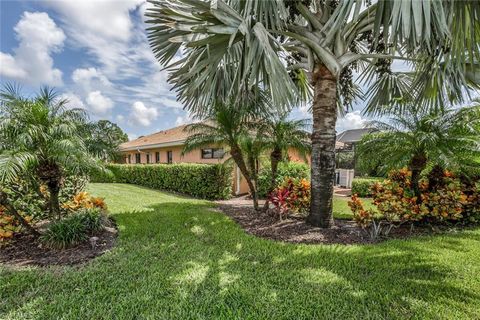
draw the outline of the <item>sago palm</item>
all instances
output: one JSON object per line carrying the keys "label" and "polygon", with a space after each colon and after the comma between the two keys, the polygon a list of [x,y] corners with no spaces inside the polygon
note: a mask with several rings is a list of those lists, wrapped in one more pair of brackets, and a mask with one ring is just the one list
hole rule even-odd
{"label": "sago palm", "polygon": [[449,108],[438,110],[423,111],[413,107],[407,114],[398,114],[390,118],[385,122],[372,122],[372,126],[380,131],[367,135],[358,146],[358,157],[367,157],[381,162],[386,170],[406,166],[412,171],[412,186],[417,195],[419,195],[418,181],[422,172],[429,163],[433,165],[437,164],[448,168],[468,171],[473,166],[480,155],[480,106],[474,106],[457,109]]}
{"label": "sago palm", "polygon": [[80,132],[80,126],[84,124],[86,115],[82,109],[65,109],[66,100],[59,99],[55,91],[43,87],[38,96],[31,98],[24,98],[14,86],[8,85],[0,92],[0,101],[1,105],[0,118],[0,185],[5,185],[22,174],[30,174],[35,176],[48,187],[49,195],[49,211],[52,218],[58,218],[60,214],[59,199],[59,194],[65,174],[77,174],[96,164],[92,156],[88,153]]}
{"label": "sago palm", "polygon": [[[335,129],[338,108],[346,109],[359,92],[352,80],[357,79],[367,88],[367,111],[377,114],[396,106],[395,101],[415,100],[427,101],[424,106],[440,107],[444,104],[462,100],[466,89],[480,79],[477,67],[480,56],[480,1],[384,0],[277,0],[273,1],[257,0],[165,0],[152,2],[153,6],[147,10],[149,39],[153,51],[158,60],[170,73],[169,80],[188,110],[201,114],[207,111],[213,100],[233,99],[241,103],[246,92],[259,87],[269,93],[275,106],[283,110],[311,97],[313,120],[312,149],[312,199],[309,223],[324,227],[332,226],[332,202],[335,167]],[[394,59],[407,61],[412,72],[398,72],[391,66]],[[354,78],[353,71],[359,72],[362,77]]]}

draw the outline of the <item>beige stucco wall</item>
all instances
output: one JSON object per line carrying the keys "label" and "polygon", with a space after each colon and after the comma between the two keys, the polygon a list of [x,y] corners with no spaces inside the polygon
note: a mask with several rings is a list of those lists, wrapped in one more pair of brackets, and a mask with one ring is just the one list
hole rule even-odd
{"label": "beige stucco wall", "polygon": [[224,159],[202,159],[200,149],[182,155],[182,146],[174,146],[170,147],[165,147],[161,148],[149,149],[138,151],[127,151],[121,153],[124,155],[125,163],[129,163],[127,159],[129,154],[131,155],[132,164],[135,164],[135,154],[140,152],[141,158],[141,163],[145,164],[147,159],[147,154],[150,153],[150,163],[155,163],[155,153],[160,151],[160,163],[167,163],[167,152],[172,150],[172,159],[173,163],[207,163],[211,164],[220,163],[224,161]]}

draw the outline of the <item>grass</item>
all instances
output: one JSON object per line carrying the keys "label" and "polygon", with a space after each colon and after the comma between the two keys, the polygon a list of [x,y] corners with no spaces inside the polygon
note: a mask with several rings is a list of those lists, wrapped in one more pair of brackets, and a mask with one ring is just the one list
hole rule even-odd
{"label": "grass", "polygon": [[[351,210],[348,205],[348,201],[350,200],[350,197],[344,197],[334,196],[333,201],[333,214],[336,219],[352,219],[353,217]],[[364,205],[364,208],[367,209],[375,208],[371,199],[369,198],[360,198]]]}
{"label": "grass", "polygon": [[212,210],[212,203],[183,198],[135,186],[115,184],[92,184],[89,191],[105,198],[120,230],[118,246],[110,252],[81,267],[58,267],[47,269],[28,268],[14,269],[0,266],[0,319],[315,319],[480,319],[480,229],[405,240],[391,240],[378,245],[359,246],[286,244],[249,236],[227,217]]}

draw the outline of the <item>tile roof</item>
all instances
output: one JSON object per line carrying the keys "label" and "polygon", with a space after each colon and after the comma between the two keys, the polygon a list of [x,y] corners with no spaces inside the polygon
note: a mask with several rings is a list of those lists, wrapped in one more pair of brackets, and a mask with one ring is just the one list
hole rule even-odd
{"label": "tile roof", "polygon": [[182,145],[189,134],[184,130],[188,125],[182,125],[170,129],[164,130],[148,135],[140,137],[134,140],[123,143],[119,147],[121,151],[133,150],[140,149],[145,149],[159,147],[164,146]]}
{"label": "tile roof", "polygon": [[[155,148],[166,146],[170,146],[183,145],[184,141],[188,138],[189,134],[185,129],[189,125],[183,125],[165,130],[164,130],[148,135],[139,137],[139,138],[124,143],[119,146],[120,151],[124,151]],[[345,143],[351,141],[345,141],[339,140],[339,137],[349,131],[356,131],[354,130],[349,130],[337,136],[337,139],[335,147],[336,149],[343,148]],[[359,130],[365,130],[364,128]]]}
{"label": "tile roof", "polygon": [[375,131],[375,129],[369,128],[365,128],[363,129],[357,129],[347,130],[337,135],[337,141],[344,143],[348,143],[357,142],[361,140],[364,135],[369,133],[373,131]]}

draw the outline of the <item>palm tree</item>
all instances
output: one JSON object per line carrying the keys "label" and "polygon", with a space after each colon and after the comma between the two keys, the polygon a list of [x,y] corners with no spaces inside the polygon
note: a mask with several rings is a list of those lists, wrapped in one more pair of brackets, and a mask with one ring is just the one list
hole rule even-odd
{"label": "palm tree", "polygon": [[0,101],[1,105],[0,118],[0,185],[5,185],[22,174],[30,174],[35,176],[49,189],[49,213],[52,218],[60,218],[59,193],[66,173],[75,174],[85,172],[88,168],[97,165],[92,156],[88,153],[80,132],[80,127],[85,124],[86,116],[85,111],[78,109],[66,109],[67,100],[59,99],[55,91],[47,88],[42,88],[38,96],[31,98],[25,98],[21,96],[19,89],[11,85],[7,85],[0,93]]}
{"label": "palm tree", "polygon": [[[326,228],[332,225],[332,202],[335,167],[335,147],[337,111],[347,109],[360,92],[353,82],[353,70],[362,74],[358,80],[368,87],[366,112],[378,114],[397,107],[396,101],[412,100],[418,96],[424,107],[442,107],[445,103],[462,102],[466,88],[479,81],[478,65],[480,54],[480,1],[379,0],[374,3],[370,0],[214,0],[210,1],[190,0],[150,1],[154,5],[147,10],[149,41],[156,58],[170,72],[169,79],[188,111],[201,114],[210,107],[212,99],[241,101],[244,92],[257,87],[267,90],[278,108],[286,108],[312,96],[313,131],[312,136],[312,199],[309,223]],[[406,60],[412,72],[396,71],[392,64],[393,60]]]}
{"label": "palm tree", "polygon": [[[249,187],[254,203],[254,208],[258,210],[258,202],[257,189],[255,181],[256,173],[255,167],[251,162],[255,155],[251,152],[252,149],[245,151],[245,145],[248,144],[247,139],[249,139],[252,118],[255,113],[253,109],[249,106],[238,107],[233,104],[216,103],[210,111],[210,115],[206,116],[202,122],[191,124],[185,128],[190,134],[185,142],[183,154],[202,147],[215,145],[228,147],[225,152],[230,154],[232,158],[244,177]],[[248,160],[246,154],[248,154]]]}
{"label": "palm tree", "polygon": [[[311,146],[310,135],[307,130],[311,128],[311,122],[307,119],[299,119],[301,120],[288,119],[288,113],[279,113],[279,114],[269,116],[260,123],[258,130],[262,137],[263,148],[269,151],[271,170],[271,180],[268,194],[276,187],[277,181],[278,166],[281,161],[286,159],[289,150],[296,150],[300,155],[306,159],[307,155],[311,152]],[[268,201],[267,199],[264,209],[268,209]]]}
{"label": "palm tree", "polygon": [[386,170],[406,166],[412,171],[412,188],[420,201],[420,194],[418,182],[421,174],[429,164],[452,168],[467,169],[474,165],[475,161],[480,155],[480,106],[474,106],[463,108],[450,108],[425,111],[413,108],[406,114],[396,114],[385,122],[372,122],[372,126],[381,131],[366,135],[358,147],[359,157],[365,157],[379,161]]}

